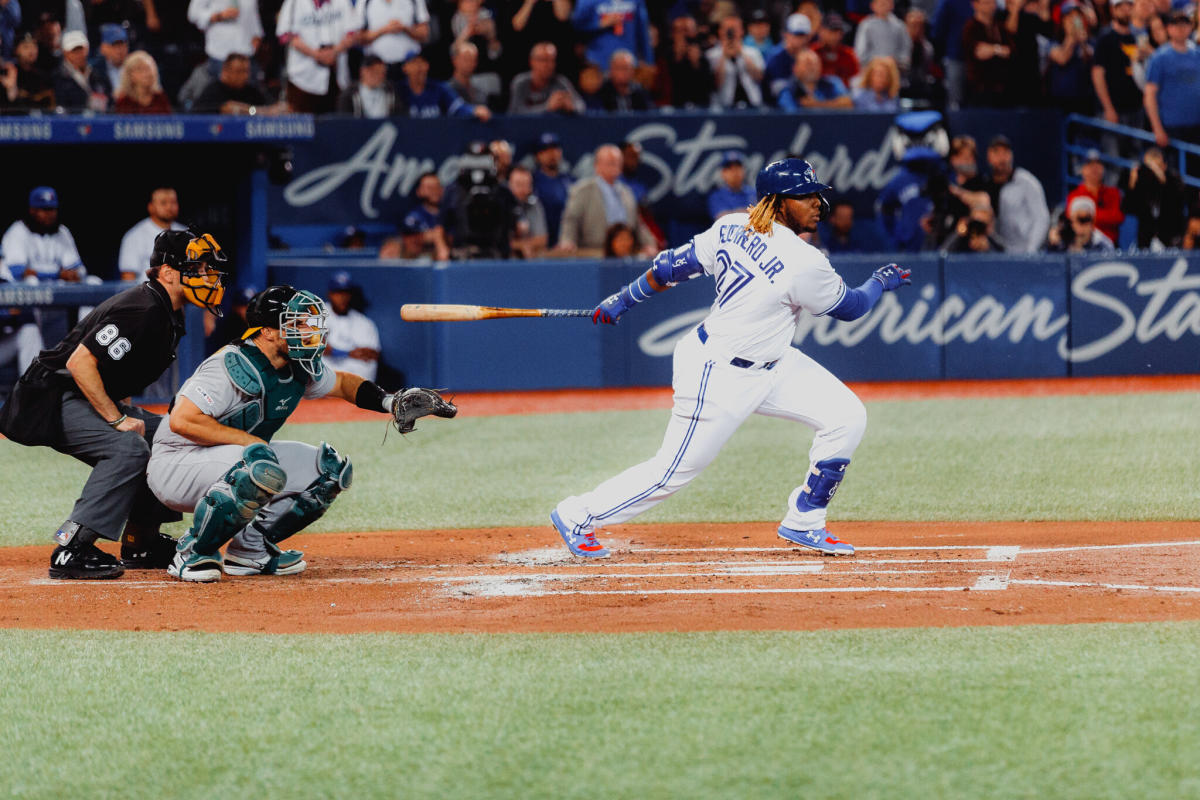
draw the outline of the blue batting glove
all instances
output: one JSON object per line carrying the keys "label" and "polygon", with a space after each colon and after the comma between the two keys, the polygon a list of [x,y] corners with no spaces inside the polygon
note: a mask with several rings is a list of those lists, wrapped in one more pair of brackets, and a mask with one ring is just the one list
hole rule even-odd
{"label": "blue batting glove", "polygon": [[599,304],[593,311],[592,320],[594,324],[603,323],[613,325],[617,324],[619,317],[629,309],[630,305],[625,298],[625,290],[611,295]]}
{"label": "blue batting glove", "polygon": [[893,291],[904,285],[911,285],[911,270],[901,267],[893,262],[874,271],[871,277],[882,285],[884,291]]}

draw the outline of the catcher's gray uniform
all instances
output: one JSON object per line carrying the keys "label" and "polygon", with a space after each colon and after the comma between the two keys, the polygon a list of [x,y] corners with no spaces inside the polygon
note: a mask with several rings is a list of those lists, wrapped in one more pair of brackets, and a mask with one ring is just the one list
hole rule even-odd
{"label": "catcher's gray uniform", "polygon": [[[291,377],[265,390],[258,398],[244,390],[231,374],[228,355],[253,345],[237,343],[226,346],[205,360],[179,390],[179,396],[188,398],[204,413],[226,424],[268,439],[294,409],[300,397],[322,397],[333,391],[337,381],[335,371],[325,368],[300,391],[291,381],[302,380],[300,369],[293,370]],[[222,482],[227,471],[243,457],[242,445],[200,445],[171,430],[170,424],[162,424],[156,433],[147,470],[147,482],[152,492],[165,505],[177,511],[191,512],[214,485]],[[318,447],[300,442],[281,440],[270,444],[288,478],[283,490],[273,496],[255,518],[265,528],[294,505],[292,500],[318,478]],[[256,557],[266,552],[259,527],[248,525],[229,543],[229,552]],[[259,405],[258,423],[245,425],[252,417],[240,412]]]}

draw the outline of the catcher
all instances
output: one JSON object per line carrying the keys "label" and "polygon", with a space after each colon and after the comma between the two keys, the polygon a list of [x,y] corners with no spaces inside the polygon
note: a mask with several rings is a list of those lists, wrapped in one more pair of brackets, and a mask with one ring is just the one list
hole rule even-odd
{"label": "catcher", "polygon": [[[336,497],[352,483],[352,463],[324,441],[318,446],[292,441],[270,441],[303,397],[337,396],[364,409],[388,413],[401,434],[413,430],[417,418],[430,414],[452,418],[458,410],[435,391],[416,387],[392,394],[354,374],[325,369],[321,359],[326,347],[326,312],[323,302],[312,293],[281,284],[254,295],[247,309],[245,335],[206,359],[181,388],[170,409],[169,424],[158,427],[147,470],[147,484],[163,504],[178,511],[195,511],[191,528],[181,538],[168,574],[189,582],[217,582],[223,575],[290,575],[306,568],[303,552],[280,549],[279,544],[321,517]],[[219,549],[228,542],[224,558]]]}

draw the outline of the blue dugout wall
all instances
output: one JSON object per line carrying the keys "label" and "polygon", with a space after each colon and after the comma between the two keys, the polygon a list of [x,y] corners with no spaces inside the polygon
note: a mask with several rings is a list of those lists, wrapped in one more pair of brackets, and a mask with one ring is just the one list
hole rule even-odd
{"label": "blue dugout wall", "polygon": [[[919,380],[1178,373],[1200,372],[1200,254],[1090,257],[944,257],[922,254],[903,261],[914,272],[914,285],[887,295],[870,315],[851,323],[802,315],[794,344],[845,380]],[[380,328],[386,363],[404,372],[410,384],[445,386],[455,390],[506,390],[587,387],[669,385],[673,344],[703,319],[714,296],[711,278],[701,277],[656,296],[628,313],[617,326],[593,326],[589,319],[510,319],[473,322],[405,323],[398,316],[402,303],[460,303],[524,307],[588,308],[645,269],[646,264],[595,261],[483,262],[420,266],[393,266],[347,257],[316,259],[274,259],[268,264],[272,280],[321,290],[335,270],[348,269],[370,303],[367,312]],[[877,255],[835,258],[834,267],[854,286],[887,259]]]}

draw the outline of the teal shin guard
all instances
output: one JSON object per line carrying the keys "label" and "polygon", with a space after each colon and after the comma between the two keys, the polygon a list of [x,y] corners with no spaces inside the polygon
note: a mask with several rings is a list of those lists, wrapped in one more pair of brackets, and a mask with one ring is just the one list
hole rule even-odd
{"label": "teal shin guard", "polygon": [[[223,482],[213,486],[197,505],[191,530],[195,534],[194,552],[206,555],[214,554],[255,517],[261,507],[286,486],[286,473],[277,463],[264,458],[247,462],[241,461],[229,470],[223,478]],[[251,454],[251,448],[247,448],[247,454]]]}
{"label": "teal shin guard", "polygon": [[352,464],[347,457],[341,457],[334,448],[323,442],[319,449],[317,459],[318,477],[293,499],[292,506],[266,527],[259,522],[255,523],[268,543],[277,544],[310,525],[321,517],[340,493],[351,485],[353,474]]}

